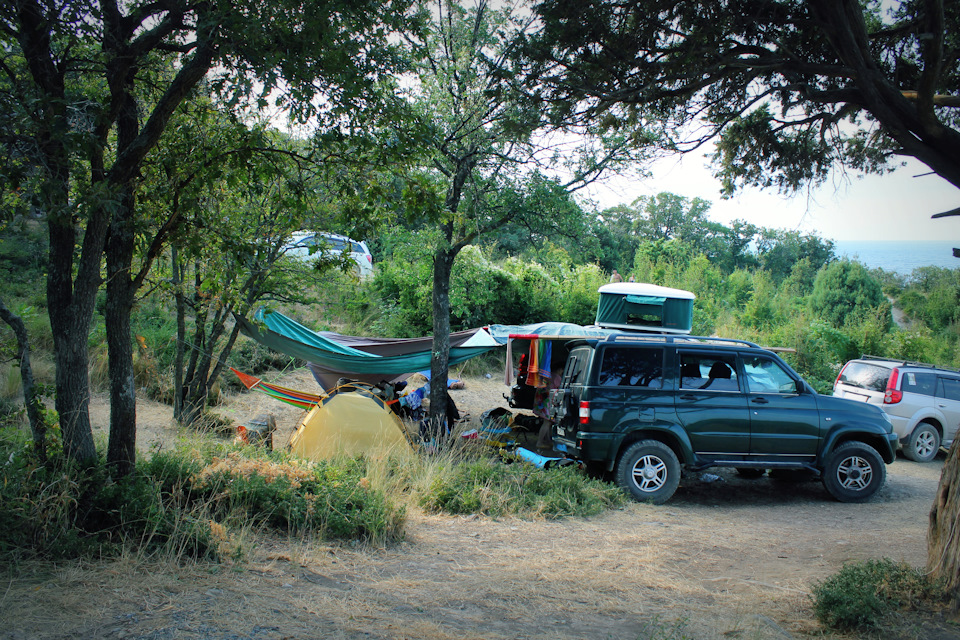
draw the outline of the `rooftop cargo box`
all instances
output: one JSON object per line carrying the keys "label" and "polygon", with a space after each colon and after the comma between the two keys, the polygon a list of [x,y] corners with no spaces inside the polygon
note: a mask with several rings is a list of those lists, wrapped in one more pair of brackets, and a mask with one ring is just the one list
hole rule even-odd
{"label": "rooftop cargo box", "polygon": [[680,334],[690,334],[692,327],[693,302],[696,296],[688,291],[644,283],[629,283],[623,282],[605,285],[599,288],[599,301],[595,324],[602,328]]}

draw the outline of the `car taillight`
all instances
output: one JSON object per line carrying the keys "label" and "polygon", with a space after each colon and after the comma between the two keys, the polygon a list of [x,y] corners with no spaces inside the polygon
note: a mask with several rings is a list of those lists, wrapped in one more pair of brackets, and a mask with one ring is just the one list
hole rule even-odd
{"label": "car taillight", "polygon": [[369,254],[365,256],[369,263],[372,264],[372,255],[369,255]]}
{"label": "car taillight", "polygon": [[894,404],[900,402],[902,399],[902,392],[895,387],[897,387],[899,372],[897,368],[893,368],[888,379],[883,401],[884,404]]}
{"label": "car taillight", "polygon": [[589,402],[585,401],[581,401],[579,404],[579,424],[584,425],[589,424],[590,412]]}
{"label": "car taillight", "polygon": [[850,363],[847,363],[841,368],[840,372],[839,372],[834,384],[834,389],[836,388],[839,383],[841,378],[843,375],[843,373],[849,364]]}

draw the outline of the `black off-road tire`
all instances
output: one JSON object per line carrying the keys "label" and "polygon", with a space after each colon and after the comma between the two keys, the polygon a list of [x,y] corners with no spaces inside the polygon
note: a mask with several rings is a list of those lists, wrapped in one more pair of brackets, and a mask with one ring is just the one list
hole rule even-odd
{"label": "black off-road tire", "polygon": [[932,461],[937,455],[939,451],[941,440],[940,435],[936,427],[928,422],[920,422],[912,433],[903,448],[904,455],[911,460],[923,463]]}
{"label": "black off-road tire", "polygon": [[636,501],[662,505],[674,494],[680,482],[680,466],[677,456],[669,446],[654,440],[643,440],[630,445],[618,458],[614,474],[617,484],[623,489]]}
{"label": "black off-road tire", "polygon": [[885,465],[877,450],[862,442],[852,441],[838,446],[830,456],[824,468],[822,481],[827,491],[838,501],[852,503],[866,502],[884,485],[886,470]]}

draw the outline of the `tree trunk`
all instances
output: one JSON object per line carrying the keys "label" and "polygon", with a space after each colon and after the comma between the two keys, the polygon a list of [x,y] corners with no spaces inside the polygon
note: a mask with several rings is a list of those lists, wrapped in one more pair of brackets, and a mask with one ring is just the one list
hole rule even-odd
{"label": "tree trunk", "polygon": [[26,328],[20,317],[12,312],[0,300],[0,318],[9,325],[16,335],[18,346],[18,360],[21,373],[21,381],[26,411],[34,443],[34,450],[40,462],[46,462],[46,426],[40,410],[40,397],[36,392],[30,359],[29,339]]}
{"label": "tree trunk", "polygon": [[50,235],[50,246],[47,283],[48,312],[54,346],[56,398],[55,405],[62,434],[65,454],[68,458],[82,462],[95,458],[97,454],[89,418],[89,361],[87,345],[96,294],[100,283],[100,268],[105,224],[98,220],[90,220],[85,230],[83,252],[75,283],[73,277],[76,232],[68,214],[54,215],[49,213],[48,224]]}
{"label": "tree trunk", "polygon": [[122,196],[119,211],[115,213],[106,250],[107,279],[105,317],[109,362],[110,396],[110,426],[107,461],[118,476],[124,476],[134,471],[136,462],[136,408],[131,321],[135,290],[131,277],[131,272],[134,247],[134,233],[131,222],[134,200],[132,190],[128,188]]}
{"label": "tree trunk", "polygon": [[933,578],[942,580],[956,603],[960,603],[960,488],[957,483],[960,479],[960,437],[953,441],[943,468],[936,496],[930,513],[928,535],[928,568]]}
{"label": "tree trunk", "polygon": [[175,347],[174,376],[174,416],[178,421],[183,411],[183,397],[180,390],[183,386],[184,356],[186,341],[186,304],[183,289],[183,270],[180,263],[178,246],[174,242],[171,246],[171,260],[172,280],[175,301],[177,329],[177,341]]}
{"label": "tree trunk", "polygon": [[448,247],[438,249],[434,258],[433,307],[433,343],[431,363],[431,375],[429,421],[434,437],[439,441],[453,425],[447,423],[447,408],[448,398],[447,383],[449,363],[450,329],[450,309],[449,290],[452,267],[456,254]]}

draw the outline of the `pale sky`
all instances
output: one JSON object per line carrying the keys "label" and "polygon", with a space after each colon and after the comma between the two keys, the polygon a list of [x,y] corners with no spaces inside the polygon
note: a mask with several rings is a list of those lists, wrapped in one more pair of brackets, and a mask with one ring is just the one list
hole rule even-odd
{"label": "pale sky", "polygon": [[802,192],[790,197],[782,197],[774,190],[744,189],[742,193],[729,200],[720,200],[720,183],[712,177],[703,156],[689,155],[683,158],[662,160],[654,166],[652,177],[647,179],[611,178],[606,184],[593,187],[588,196],[601,208],[630,203],[637,197],[666,191],[690,198],[699,197],[713,203],[708,217],[725,225],[738,217],[760,226],[782,229],[796,229],[806,233],[815,231],[827,239],[844,240],[960,241],[960,217],[931,220],[930,215],[960,207],[960,190],[935,175],[918,175],[930,172],[927,166],[915,161],[891,174],[861,177],[852,171],[845,180],[838,174],[810,194]]}

